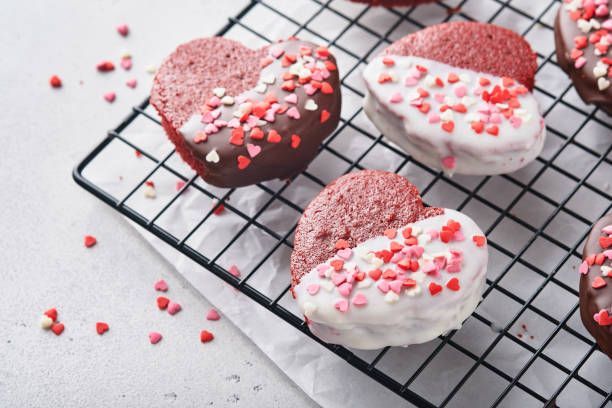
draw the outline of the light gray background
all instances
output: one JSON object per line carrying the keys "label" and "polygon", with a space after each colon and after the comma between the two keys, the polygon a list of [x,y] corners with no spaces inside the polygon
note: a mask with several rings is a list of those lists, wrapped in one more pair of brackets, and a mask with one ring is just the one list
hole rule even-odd
{"label": "light gray background", "polygon": [[[36,1],[26,2],[5,2],[0,13],[1,38],[0,97],[3,149],[0,160],[1,199],[0,230],[0,300],[0,406],[16,406],[312,406],[316,405],[226,319],[211,323],[204,319],[210,305],[159,256],[120,215],[77,186],[70,177],[72,167],[147,94],[153,76],[145,72],[145,65],[158,62],[178,44],[190,39],[214,34],[247,1],[183,1],[171,4],[166,1]],[[184,310],[173,317],[156,309],[153,282],[163,277],[170,286],[167,296],[182,304]],[[119,67],[112,73],[98,74],[94,64],[105,58],[118,63],[123,47],[133,54],[133,68],[127,72]],[[66,329],[60,337],[41,329],[38,322],[43,311],[55,306]],[[216,340],[204,345],[199,342],[199,332],[205,328],[213,332]],[[51,74],[59,74],[65,86],[54,90],[47,84]],[[95,333],[95,321],[108,321],[111,330],[102,336]],[[100,243],[90,250],[83,246],[83,235],[95,235]],[[148,332],[155,329],[165,336],[155,347],[149,343]],[[131,32],[126,39],[115,32],[116,25],[126,22]],[[101,96],[110,90],[117,92],[117,100],[110,105]],[[134,91],[123,84],[129,78],[138,78],[138,86]]]}

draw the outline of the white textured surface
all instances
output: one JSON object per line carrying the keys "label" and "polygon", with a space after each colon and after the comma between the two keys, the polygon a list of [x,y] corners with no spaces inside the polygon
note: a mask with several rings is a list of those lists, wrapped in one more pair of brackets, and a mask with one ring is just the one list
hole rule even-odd
{"label": "white textured surface", "polygon": [[[81,1],[48,2],[41,1],[4,3],[0,17],[3,33],[0,49],[4,57],[0,69],[3,146],[0,167],[2,210],[0,217],[0,285],[2,292],[0,343],[0,405],[4,407],[23,406],[267,406],[316,406],[225,317],[215,323],[204,320],[210,306],[122,217],[77,186],[70,177],[71,167],[147,94],[152,76],[145,71],[146,64],[157,63],[181,41],[212,34],[247,2],[204,2],[193,0],[170,6],[164,0],[131,2]],[[162,277],[169,283],[168,297],[181,303],[183,310],[174,316],[157,310],[153,282]],[[113,73],[99,74],[94,67],[101,58],[119,62],[122,47],[133,53],[133,69],[127,72],[118,67]],[[58,337],[39,328],[41,313],[54,306],[67,329]],[[215,333],[216,340],[204,345],[199,342],[199,332],[205,328]],[[64,80],[63,89],[51,89],[47,81],[55,72]],[[111,330],[101,337],[95,333],[95,321],[108,321]],[[150,329],[163,333],[164,339],[153,347],[147,339]],[[97,236],[99,244],[87,250],[82,243],[85,234]],[[126,39],[118,35],[114,28],[125,21],[132,31]],[[101,95],[111,90],[117,92],[117,101],[109,105]],[[139,82],[135,90],[125,87],[124,82],[134,76]]]}

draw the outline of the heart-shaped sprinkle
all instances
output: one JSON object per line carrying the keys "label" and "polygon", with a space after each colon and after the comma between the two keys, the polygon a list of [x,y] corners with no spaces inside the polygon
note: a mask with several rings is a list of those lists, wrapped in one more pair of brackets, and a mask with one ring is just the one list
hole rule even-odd
{"label": "heart-shaped sprinkle", "polygon": [[261,147],[256,145],[250,144],[250,143],[246,145],[249,156],[253,158],[254,157],[258,155],[261,151]]}
{"label": "heart-shaped sprinkle", "polygon": [[612,236],[606,237],[600,236],[598,240],[598,241],[600,245],[603,249],[606,249],[612,245]]}
{"label": "heart-shaped sprinkle", "polygon": [[344,263],[344,261],[340,259],[340,260],[337,259],[335,260],[330,261],[330,265],[334,268],[335,271],[339,271],[342,270]]}
{"label": "heart-shaped sprinkle", "polygon": [[484,246],[486,241],[486,237],[484,236],[473,235],[472,239],[476,244],[479,248],[480,247]]}
{"label": "heart-shaped sprinkle", "polygon": [[315,283],[313,284],[311,284],[306,287],[307,292],[312,296],[316,295],[318,292],[320,288],[320,285]]}
{"label": "heart-shaped sprinkle", "polygon": [[381,280],[377,282],[377,287],[381,292],[386,293],[390,290],[389,283],[387,280]]}
{"label": "heart-shaped sprinkle", "polygon": [[167,283],[162,279],[161,279],[154,284],[154,290],[166,292],[168,288],[167,285]]}
{"label": "heart-shaped sprinkle", "polygon": [[163,310],[167,307],[169,303],[169,299],[165,297],[158,297],[156,301],[157,301],[158,308],[161,310]]}
{"label": "heart-shaped sprinkle", "polygon": [[458,278],[454,277],[453,277],[446,283],[446,287],[451,290],[456,291],[458,291],[460,288],[459,282]]}
{"label": "heart-shaped sprinkle", "polygon": [[454,122],[452,121],[444,121],[441,126],[444,131],[451,133],[454,129]]}
{"label": "heart-shaped sprinkle", "polygon": [[606,286],[606,283],[604,279],[600,276],[596,276],[592,283],[592,287],[596,289]]}
{"label": "heart-shaped sprinkle", "polygon": [[296,107],[292,107],[288,109],[286,113],[288,117],[295,119],[300,119],[300,115],[298,110]]}
{"label": "heart-shaped sprinkle", "polygon": [[346,276],[345,274],[333,272],[331,275],[332,282],[337,286],[341,285],[342,283],[346,281]]}
{"label": "heart-shaped sprinkle", "polygon": [[55,335],[59,336],[64,330],[64,328],[65,328],[63,323],[53,323],[51,326],[51,330]]}
{"label": "heart-shaped sprinkle", "polygon": [[275,130],[273,129],[269,131],[267,141],[271,143],[278,143],[281,141],[281,137],[279,133]]}
{"label": "heart-shaped sprinkle", "polygon": [[372,279],[376,281],[380,278],[382,274],[382,270],[378,269],[376,269],[369,271],[368,274],[370,277]]}
{"label": "heart-shaped sprinkle", "polygon": [[271,47],[270,49],[270,53],[273,57],[278,59],[280,57],[284,54],[284,50],[280,47]]}
{"label": "heart-shaped sprinkle", "polygon": [[612,225],[608,225],[604,227],[603,227],[601,231],[602,232],[609,235],[612,235]]}
{"label": "heart-shaped sprinkle", "polygon": [[207,162],[216,163],[218,163],[220,159],[220,158],[218,154],[215,149],[213,149],[207,154],[205,158]]}
{"label": "heart-shaped sprinkle", "polygon": [[57,309],[56,311],[55,307],[44,312],[43,314],[48,317],[54,322],[57,320]]}
{"label": "heart-shaped sprinkle", "polygon": [[168,304],[167,309],[169,314],[173,315],[177,313],[182,309],[180,305],[181,304],[175,303],[177,302],[170,301]]}
{"label": "heart-shaped sprinkle", "polygon": [[324,123],[325,122],[329,119],[331,115],[330,114],[327,110],[323,109],[321,112],[320,121],[320,123]]}
{"label": "heart-shaped sprinkle", "polygon": [[609,315],[607,310],[603,308],[600,312],[595,314],[594,317],[595,321],[601,326],[607,326],[612,324],[612,317],[610,316]]}
{"label": "heart-shaped sprinkle", "polygon": [[352,302],[355,306],[363,306],[367,305],[368,302],[366,296],[362,293],[356,293],[356,294],[353,299]]}
{"label": "heart-shaped sprinkle", "polygon": [[401,103],[403,100],[403,98],[401,94],[397,92],[392,94],[389,101],[392,103]]}
{"label": "heart-shaped sprinkle", "polygon": [[129,32],[129,30],[127,24],[122,24],[116,27],[118,33],[123,36],[127,36]]}
{"label": "heart-shaped sprinkle", "polygon": [[396,238],[397,234],[397,229],[393,228],[392,228],[384,231],[384,235],[389,239],[393,239]]}
{"label": "heart-shaped sprinkle", "polygon": [[428,122],[431,123],[436,123],[440,122],[441,118],[440,117],[437,113],[433,113],[433,112],[428,115]]}
{"label": "heart-shaped sprinkle", "polygon": [[454,90],[455,95],[459,98],[463,98],[467,93],[467,87],[465,86],[458,86],[460,87],[456,87]]}
{"label": "heart-shaped sprinkle", "polygon": [[100,335],[109,330],[109,326],[107,323],[103,322],[97,322],[96,325],[96,332]]}
{"label": "heart-shaped sprinkle", "polygon": [[495,125],[493,125],[486,129],[486,132],[494,136],[497,136],[499,133],[499,128]]}
{"label": "heart-shaped sprinkle", "polygon": [[298,135],[294,134],[291,135],[290,143],[291,147],[295,149],[298,147],[301,141],[301,139]]}
{"label": "heart-shaped sprinkle", "polygon": [[241,170],[245,169],[250,163],[251,161],[248,157],[241,155],[240,154],[237,158],[238,168]]}
{"label": "heart-shaped sprinkle", "polygon": [[603,267],[602,265],[600,269],[602,274],[604,276],[612,277],[612,268],[604,265]]}
{"label": "heart-shaped sprinkle", "polygon": [[305,104],[304,107],[305,110],[312,111],[316,111],[318,108],[318,106],[313,99],[308,99]]}
{"label": "heart-shaped sprinkle", "polygon": [[330,266],[326,264],[320,264],[317,266],[317,270],[318,272],[320,277],[325,277],[326,275],[326,270],[327,272],[330,268]]}
{"label": "heart-shaped sprinkle", "polygon": [[298,100],[297,96],[295,93],[291,93],[291,94],[287,96],[284,98],[285,102],[293,104],[296,104]]}
{"label": "heart-shaped sprinkle", "polygon": [[162,338],[162,336],[160,333],[156,332],[150,332],[149,334],[149,338],[151,343],[154,344],[158,343]]}
{"label": "heart-shaped sprinkle", "polygon": [[403,282],[402,280],[394,280],[389,283],[389,287],[392,291],[399,294],[402,288]]}
{"label": "heart-shaped sprinkle", "polygon": [[443,157],[442,162],[443,166],[449,169],[453,169],[455,166],[455,158],[452,156],[448,156],[444,158]]}
{"label": "heart-shaped sprinkle", "polygon": [[215,309],[211,309],[207,312],[206,317],[207,320],[216,321],[220,319],[220,315],[218,313]]}
{"label": "heart-shaped sprinkle", "polygon": [[349,244],[346,240],[342,239],[340,239],[336,242],[335,247],[335,249],[338,250],[349,248]]}
{"label": "heart-shaped sprinkle", "polygon": [[347,260],[351,258],[352,254],[352,250],[349,248],[345,248],[343,249],[338,251],[337,254],[339,257],[345,260]]}
{"label": "heart-shaped sprinkle", "polygon": [[84,244],[86,247],[90,247],[94,246],[97,242],[96,238],[90,235],[88,235],[84,237]]}
{"label": "heart-shaped sprinkle", "polygon": [[113,102],[115,100],[116,96],[115,92],[108,92],[103,95],[103,96],[105,100],[109,102]]}
{"label": "heart-shaped sprinkle", "polygon": [[437,284],[434,282],[430,282],[429,286],[428,287],[430,294],[433,296],[441,292],[442,290],[442,286]]}
{"label": "heart-shaped sprinkle", "polygon": [[348,300],[343,299],[338,301],[334,304],[334,307],[341,312],[343,312],[343,313],[347,311],[349,307],[349,303]]}
{"label": "heart-shaped sprinkle", "polygon": [[204,343],[212,341],[214,338],[213,334],[205,330],[202,330],[200,334],[200,339],[202,343]]}
{"label": "heart-shaped sprinkle", "polygon": [[342,284],[338,286],[338,291],[340,294],[341,295],[345,297],[349,297],[352,289],[352,284],[347,282],[346,283],[342,283]]}
{"label": "heart-shaped sprinkle", "polygon": [[237,266],[236,265],[232,265],[228,268],[227,272],[236,277],[240,277],[241,275]]}
{"label": "heart-shaped sprinkle", "polygon": [[45,329],[50,329],[54,322],[49,316],[45,315],[43,315],[40,322],[42,328]]}
{"label": "heart-shaped sprinkle", "polygon": [[131,58],[123,58],[120,63],[121,67],[125,69],[125,70],[129,70],[130,69],[132,65],[132,61]]}
{"label": "heart-shaped sprinkle", "polygon": [[126,80],[126,85],[131,88],[135,88],[137,85],[137,80],[135,79],[131,79],[127,81]]}

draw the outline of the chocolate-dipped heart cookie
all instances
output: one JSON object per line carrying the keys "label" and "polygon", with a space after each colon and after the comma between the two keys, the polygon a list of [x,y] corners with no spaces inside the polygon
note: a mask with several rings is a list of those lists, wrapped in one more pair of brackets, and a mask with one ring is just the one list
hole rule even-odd
{"label": "chocolate-dipped heart cookie", "polygon": [[541,152],[545,137],[545,129],[537,101],[532,93],[536,68],[536,55],[525,40],[513,31],[489,24],[470,22],[454,22],[432,26],[409,35],[395,42],[369,63],[363,75],[368,90],[364,104],[365,113],[386,137],[397,144],[418,161],[449,173],[485,175],[512,172],[528,164]]}
{"label": "chocolate-dipped heart cookie", "polygon": [[587,239],[583,252],[583,262],[579,269],[581,275],[579,294],[581,319],[586,328],[595,339],[604,353],[612,358],[612,244],[612,214],[608,214],[595,223]]}
{"label": "chocolate-dipped heart cookie", "polygon": [[608,55],[608,49],[612,41],[612,21],[608,0],[570,0],[560,6],[555,21],[554,29],[557,61],[559,65],[570,77],[577,92],[585,103],[598,105],[607,115],[612,115],[612,60]]}
{"label": "chocolate-dipped heart cookie", "polygon": [[335,60],[326,47],[293,38],[254,50],[226,38],[217,37],[194,40],[178,47],[162,64],[154,80],[150,101],[160,114],[165,131],[181,156],[206,182],[221,187],[238,187],[276,178],[285,179],[305,169],[316,154],[320,144],[336,127],[339,120],[341,97],[339,77]]}
{"label": "chocolate-dipped heart cookie", "polygon": [[375,170],[364,170],[340,177],[325,188],[307,206],[298,224],[291,261],[292,291],[313,333],[327,342],[363,349],[373,349],[391,345],[406,345],[428,341],[452,329],[457,329],[477,306],[484,288],[488,254],[486,240],[482,232],[470,218],[454,210],[423,206],[417,189],[406,179],[396,174]]}

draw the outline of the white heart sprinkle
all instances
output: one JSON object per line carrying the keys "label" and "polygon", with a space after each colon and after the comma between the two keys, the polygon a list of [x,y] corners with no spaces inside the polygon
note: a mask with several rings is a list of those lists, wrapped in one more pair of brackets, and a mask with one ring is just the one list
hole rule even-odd
{"label": "white heart sprinkle", "polygon": [[308,99],[305,104],[304,107],[305,110],[312,111],[316,111],[318,108],[318,106],[313,99]]}
{"label": "white heart sprinkle", "polygon": [[225,94],[225,88],[214,88],[213,91],[213,95],[214,93],[217,97],[222,98]]}
{"label": "white heart sprinkle", "polygon": [[221,100],[222,103],[227,106],[230,106],[234,104],[234,98],[230,96],[224,96]]}
{"label": "white heart sprinkle", "polygon": [[612,271],[612,268],[608,266],[604,265],[601,266],[601,271],[603,276],[609,276]]}
{"label": "white heart sprinkle", "polygon": [[218,163],[220,159],[218,153],[213,148],[206,156],[206,160],[207,162]]}
{"label": "white heart sprinkle", "polygon": [[269,85],[274,84],[275,80],[275,75],[271,73],[262,78],[262,82]]}
{"label": "white heart sprinkle", "polygon": [[327,291],[327,292],[331,292],[334,288],[335,286],[331,280],[325,280],[320,283],[321,287]]}
{"label": "white heart sprinkle", "polygon": [[593,68],[593,73],[596,78],[602,77],[606,75],[608,71],[605,65],[603,66],[599,64]]}
{"label": "white heart sprinkle", "polygon": [[147,185],[144,190],[144,194],[146,198],[155,198],[156,196],[156,192],[154,187],[150,186]]}
{"label": "white heart sprinkle", "polygon": [[444,121],[451,121],[454,119],[454,115],[452,110],[450,109],[448,109],[440,115],[441,120]]}
{"label": "white heart sprinkle", "polygon": [[361,281],[357,284],[358,289],[359,288],[367,288],[371,286],[372,284],[372,280],[370,279],[365,279]]}
{"label": "white heart sprinkle", "polygon": [[264,94],[266,92],[267,86],[266,84],[262,83],[260,83],[254,88],[256,92],[261,93],[259,94]]}
{"label": "white heart sprinkle", "polygon": [[44,329],[49,329],[52,325],[54,323],[52,319],[46,315],[43,315],[41,319],[41,327]]}
{"label": "white heart sprinkle", "polygon": [[305,302],[304,305],[304,313],[306,316],[306,317],[310,318],[313,312],[314,313],[316,311],[317,307],[315,304],[309,302]]}
{"label": "white heart sprinkle", "polygon": [[120,53],[121,60],[122,59],[132,58],[131,57],[131,52],[126,49],[122,49]]}
{"label": "white heart sprinkle", "polygon": [[152,74],[156,72],[156,66],[154,64],[150,64],[146,66],[145,69],[147,73]]}
{"label": "white heart sprinkle", "polygon": [[399,300],[399,296],[394,292],[393,291],[389,291],[385,296],[385,301],[388,303],[394,303],[398,301]]}
{"label": "white heart sprinkle", "polygon": [[610,81],[603,77],[600,77],[597,82],[598,87],[600,91],[606,90],[610,85],[611,84]]}

